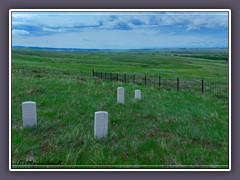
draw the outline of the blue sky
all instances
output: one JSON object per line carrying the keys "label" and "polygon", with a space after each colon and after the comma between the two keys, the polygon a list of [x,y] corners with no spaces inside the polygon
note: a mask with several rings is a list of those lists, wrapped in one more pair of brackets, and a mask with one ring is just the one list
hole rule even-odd
{"label": "blue sky", "polygon": [[228,12],[12,12],[12,46],[33,46],[44,47],[65,48],[108,49],[130,49],[153,48],[179,48],[190,47],[195,48],[228,47]]}

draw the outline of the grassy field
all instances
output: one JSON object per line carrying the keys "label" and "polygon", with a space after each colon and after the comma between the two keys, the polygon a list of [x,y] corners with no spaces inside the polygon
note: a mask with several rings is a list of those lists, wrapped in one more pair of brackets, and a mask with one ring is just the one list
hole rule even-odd
{"label": "grassy field", "polygon": [[[210,79],[225,83],[228,79],[228,63],[223,60],[212,60],[190,57],[178,57],[162,51],[81,52],[18,50],[12,51],[12,168],[19,168],[144,168],[228,168],[228,100],[208,94],[180,92],[173,90],[168,91],[158,87],[152,87],[129,83],[113,82],[91,77],[91,70],[111,72],[145,74],[152,76],[163,76],[173,78],[177,77]],[[38,127],[31,129],[22,129],[21,102],[30,100],[37,102]],[[99,141],[94,139],[94,115],[95,111],[107,111],[109,115],[109,126],[108,137]],[[119,86],[125,87],[126,101],[124,105],[116,103],[116,91]],[[134,100],[134,89],[142,89],[142,100],[138,101]],[[71,74],[65,73],[58,74],[51,70],[65,71],[69,70]],[[46,68],[51,71],[46,72],[38,71],[38,68]],[[32,68],[26,72],[17,70],[23,68]],[[79,71],[90,72],[81,75]]]}
{"label": "grassy field", "polygon": [[[228,63],[224,60],[212,60],[190,57],[173,56],[172,51],[131,51],[97,52],[77,52],[55,51],[40,51],[28,49],[24,50],[18,49],[14,49],[12,53],[12,58],[14,67],[53,68],[57,70],[65,70],[67,69],[71,72],[90,71],[94,70],[104,72],[132,73],[139,74],[146,74],[150,76],[159,76],[171,78],[176,78],[176,77],[196,79],[197,78],[210,78],[215,80],[224,81],[228,81]],[[213,55],[218,55],[219,52],[212,51]],[[173,53],[181,55],[178,51]],[[189,55],[189,50],[184,53]],[[199,54],[196,50],[192,52]],[[205,52],[211,55],[209,51]],[[200,51],[202,56],[204,54]]]}

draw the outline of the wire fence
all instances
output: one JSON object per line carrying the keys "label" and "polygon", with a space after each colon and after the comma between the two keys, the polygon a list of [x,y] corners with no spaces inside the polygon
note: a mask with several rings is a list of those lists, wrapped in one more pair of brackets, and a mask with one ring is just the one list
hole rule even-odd
{"label": "wire fence", "polygon": [[180,92],[195,93],[202,94],[206,94],[213,95],[219,98],[228,99],[229,93],[228,82],[220,81],[216,81],[209,79],[186,79],[178,77],[176,78],[167,78],[159,76],[157,77],[135,74],[125,74],[117,73],[103,72],[99,72],[94,70],[90,71],[85,70],[73,69],[60,70],[57,68],[49,67],[51,68],[41,67],[12,67],[12,72],[17,72],[21,73],[25,75],[27,74],[31,74],[39,78],[47,76],[56,75],[60,77],[70,76],[74,76],[78,77],[85,76],[97,78],[104,80],[106,80],[124,83],[130,83],[147,86],[152,86],[159,89],[168,91],[173,90]]}
{"label": "wire fence", "polygon": [[206,94],[210,94],[220,98],[228,99],[229,94],[228,87],[228,82],[215,81],[207,79],[198,79],[192,80],[176,77],[178,78],[165,78],[160,76],[156,77],[146,76],[148,75],[130,74],[111,73],[103,72],[99,72],[92,70],[92,73],[93,77],[101,78],[101,79],[120,82],[125,83],[133,83],[141,85],[157,87],[158,88],[170,91],[170,90],[174,90],[180,92],[188,92]]}

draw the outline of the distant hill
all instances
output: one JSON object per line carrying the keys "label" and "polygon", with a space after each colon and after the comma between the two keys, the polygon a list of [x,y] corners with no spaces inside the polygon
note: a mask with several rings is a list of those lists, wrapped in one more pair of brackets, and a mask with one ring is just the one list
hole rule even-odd
{"label": "distant hill", "polygon": [[72,51],[89,52],[95,52],[112,51],[140,51],[138,50],[144,51],[148,51],[165,50],[196,50],[213,49],[228,49],[224,47],[205,48],[191,48],[187,47],[183,48],[152,48],[134,49],[93,49],[75,48],[61,48],[45,47],[27,46],[12,46],[13,49],[28,49],[43,50],[47,50],[64,51]]}

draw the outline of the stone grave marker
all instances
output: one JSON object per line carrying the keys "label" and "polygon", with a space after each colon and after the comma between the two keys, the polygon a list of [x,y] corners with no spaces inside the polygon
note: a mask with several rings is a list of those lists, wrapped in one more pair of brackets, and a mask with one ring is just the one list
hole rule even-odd
{"label": "stone grave marker", "polygon": [[124,88],[122,87],[118,87],[117,90],[117,102],[120,103],[124,104],[125,99],[124,94]]}
{"label": "stone grave marker", "polygon": [[103,138],[107,136],[108,126],[108,112],[102,111],[97,111],[96,113],[95,111],[94,124],[94,137],[97,139]]}
{"label": "stone grave marker", "polygon": [[37,126],[37,119],[36,106],[36,102],[30,101],[26,101],[28,102],[23,102],[22,105],[22,110],[23,126],[25,128],[30,128],[36,126]]}
{"label": "stone grave marker", "polygon": [[135,99],[136,99],[140,100],[141,98],[141,90],[135,90]]}

